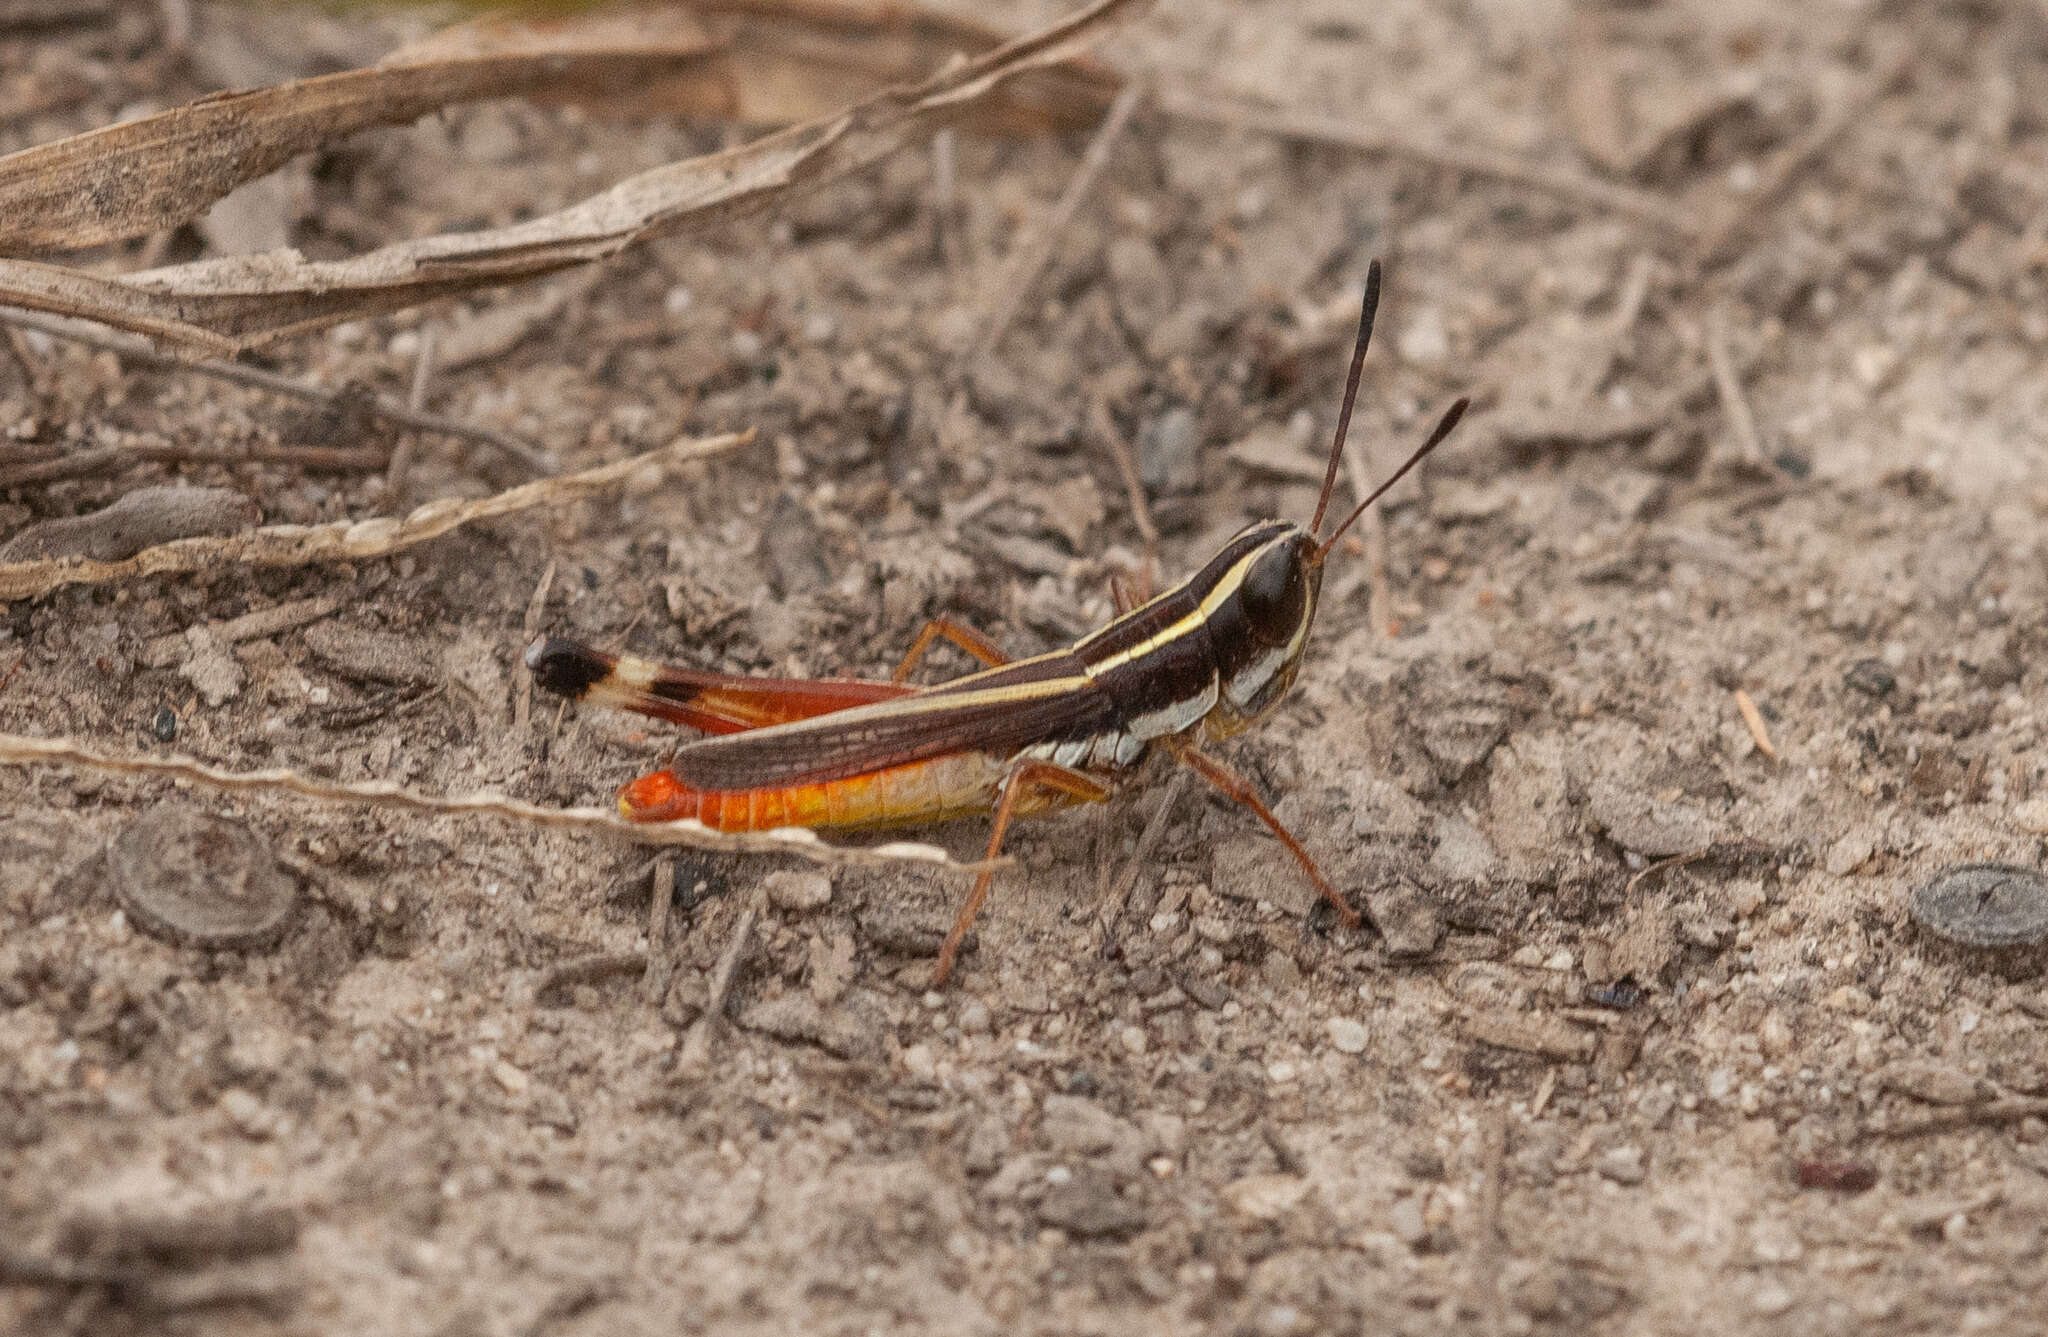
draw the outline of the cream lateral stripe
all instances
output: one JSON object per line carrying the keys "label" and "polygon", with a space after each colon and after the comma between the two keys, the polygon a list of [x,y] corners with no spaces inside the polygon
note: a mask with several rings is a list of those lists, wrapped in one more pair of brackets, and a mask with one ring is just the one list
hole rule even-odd
{"label": "cream lateral stripe", "polygon": [[909,862],[979,871],[992,863],[957,863],[941,848],[920,842],[899,841],[871,847],[845,847],[828,844],[806,828],[780,828],[766,832],[732,833],[715,831],[696,822],[635,823],[598,808],[548,808],[489,793],[444,797],[420,793],[383,781],[347,783],[323,781],[288,770],[229,771],[189,758],[124,757],[98,752],[66,738],[44,739],[0,733],[0,765],[48,765],[126,775],[170,777],[221,790],[291,793],[331,802],[410,809],[445,816],[486,816],[657,846],[680,845],[719,851],[792,854],[821,863],[879,866]]}
{"label": "cream lateral stripe", "polygon": [[1090,679],[1152,653],[1162,646],[1190,632],[1207,620],[1225,602],[1234,595],[1245,577],[1248,567],[1271,547],[1268,542],[1253,550],[1231,568],[1195,611],[1138,645],[1109,657],[1099,663],[1085,666],[1084,671]]}
{"label": "cream lateral stripe", "polygon": [[752,430],[707,438],[679,440],[665,447],[573,474],[543,479],[479,499],[442,498],[425,503],[404,517],[375,517],[311,526],[276,524],[221,537],[193,537],[153,546],[123,560],[104,562],[69,557],[0,564],[0,601],[36,597],[71,584],[102,584],[137,576],[178,574],[243,566],[272,567],[376,558],[414,546],[471,523],[539,506],[564,504],[625,483],[644,469],[665,469],[723,453],[753,440]]}
{"label": "cream lateral stripe", "polygon": [[[944,714],[956,709],[1008,702],[1042,699],[1093,685],[1087,676],[1069,676],[1002,687],[962,692],[921,692],[808,718],[703,740],[703,745],[741,739],[752,741],[777,736],[797,736],[813,733],[826,726],[837,727],[914,715]],[[1003,669],[1015,669],[1014,662]]]}

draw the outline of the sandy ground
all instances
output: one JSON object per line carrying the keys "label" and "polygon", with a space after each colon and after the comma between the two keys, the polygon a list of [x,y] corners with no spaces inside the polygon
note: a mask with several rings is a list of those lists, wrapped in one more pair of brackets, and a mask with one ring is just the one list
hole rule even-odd
{"label": "sandy ground", "polygon": [[[1386,257],[1389,285],[1355,434],[1380,470],[1459,392],[1480,408],[1368,539],[1332,573],[1307,667],[1287,707],[1230,752],[1387,936],[1333,926],[1253,818],[1186,789],[1125,904],[1103,897],[1168,788],[1025,827],[955,987],[927,993],[930,948],[964,889],[955,877],[648,852],[551,832],[31,769],[0,774],[0,1244],[50,1258],[109,1220],[289,1207],[297,1242],[250,1260],[179,1263],[172,1296],[91,1285],[0,1289],[0,1328],[25,1332],[737,1333],[2030,1333],[2048,1320],[2048,999],[2038,955],[1948,944],[1908,916],[1910,891],[1951,863],[2041,859],[2048,464],[2048,16],[2036,5],[1177,2],[1109,53],[1172,90],[1201,85],[1643,191],[1700,233],[1753,204],[1713,251],[1594,198],[1141,110],[994,359],[961,373],[1004,257],[1051,210],[1086,140],[958,141],[956,208],[935,208],[931,154],[909,154],[760,225],[635,251],[595,274],[340,329],[281,348],[281,369],[404,393],[422,338],[547,292],[559,299],[515,346],[434,376],[431,409],[534,436],[580,467],[693,433],[756,426],[758,445],[669,486],[478,527],[384,562],[88,588],[9,606],[0,625],[0,729],[333,777],[596,804],[672,742],[660,725],[542,701],[513,729],[528,601],[553,562],[544,628],[736,672],[883,672],[924,615],[946,612],[1030,652],[1097,625],[1140,537],[1090,404],[1136,442],[1170,573],[1189,569],[1248,517],[1308,515],[1365,263]],[[166,239],[171,260],[277,233],[314,256],[559,205],[633,169],[717,145],[722,132],[488,103],[326,152],[257,205]],[[16,105],[0,132],[10,150],[201,92],[375,59],[407,26],[201,7],[193,60],[153,57],[155,4],[102,20],[0,37],[0,66],[73,94]],[[272,844],[306,903],[272,947],[218,952],[158,941],[120,909],[107,843],[164,804],[227,816]],[[12,441],[290,441],[293,411],[258,394],[32,339],[0,376]],[[381,476],[152,465],[0,495],[0,536],[174,477],[241,490],[273,521],[319,521],[395,508]],[[281,635],[150,667],[153,639],[318,594],[339,611]],[[509,480],[486,452],[423,440],[405,499],[487,492]],[[758,908],[720,1025],[700,1016],[737,927]],[[648,965],[650,885],[674,875],[666,935]],[[967,858],[985,837],[972,821],[928,833]]]}

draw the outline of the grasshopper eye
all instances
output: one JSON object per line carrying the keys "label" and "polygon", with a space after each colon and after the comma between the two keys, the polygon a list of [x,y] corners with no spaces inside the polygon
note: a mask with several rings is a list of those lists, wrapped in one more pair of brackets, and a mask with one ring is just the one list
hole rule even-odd
{"label": "grasshopper eye", "polygon": [[1295,638],[1308,606],[1307,576],[1300,553],[1294,543],[1274,546],[1259,557],[1246,574],[1239,590],[1239,599],[1249,629],[1261,644],[1274,647],[1287,645]]}

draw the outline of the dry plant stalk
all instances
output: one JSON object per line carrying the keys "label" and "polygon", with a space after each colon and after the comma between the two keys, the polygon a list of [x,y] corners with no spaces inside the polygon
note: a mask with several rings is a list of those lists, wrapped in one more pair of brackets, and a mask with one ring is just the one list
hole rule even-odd
{"label": "dry plant stalk", "polygon": [[1015,78],[1070,62],[1119,23],[1148,8],[1151,0],[1102,0],[1079,14],[953,67],[917,85],[889,90],[837,113],[788,128],[737,148],[651,169],[564,209],[506,227],[412,239],[342,261],[310,261],[292,251],[204,260],[112,278],[64,266],[0,259],[0,303],[88,319],[149,335],[186,354],[226,355],[348,320],[383,314],[461,293],[515,283],[606,258],[645,241],[718,225],[862,169],[927,136]]}
{"label": "dry plant stalk", "polygon": [[752,431],[699,439],[683,439],[660,449],[570,475],[539,480],[481,499],[442,498],[426,503],[404,517],[378,517],[313,526],[289,525],[266,526],[227,536],[183,539],[148,548],[125,560],[47,559],[0,565],[0,601],[36,597],[71,584],[102,584],[138,576],[177,574],[235,566],[292,566],[380,557],[408,548],[471,523],[543,505],[561,505],[618,485],[644,469],[665,469],[724,453],[753,439]]}
{"label": "dry plant stalk", "polygon": [[288,793],[331,802],[406,809],[444,816],[488,816],[553,829],[608,836],[650,846],[684,846],[726,852],[793,854],[819,863],[882,866],[909,862],[975,871],[982,865],[956,863],[942,848],[918,842],[898,841],[865,848],[830,845],[807,829],[787,828],[755,833],[717,832],[696,822],[634,823],[602,808],[549,808],[489,793],[446,797],[424,794],[387,781],[345,782],[320,780],[285,768],[233,772],[190,758],[115,756],[64,738],[45,739],[0,733],[0,765],[47,765],[124,775],[171,777],[218,790]]}

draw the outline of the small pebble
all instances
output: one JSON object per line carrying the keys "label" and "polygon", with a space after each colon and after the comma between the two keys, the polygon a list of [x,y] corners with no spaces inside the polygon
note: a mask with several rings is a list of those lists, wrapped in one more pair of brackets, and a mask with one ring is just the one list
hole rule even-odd
{"label": "small pebble", "polygon": [[793,913],[802,913],[820,909],[830,902],[833,892],[831,878],[819,870],[781,870],[767,875],[763,882],[770,902],[779,909]]}
{"label": "small pebble", "polygon": [[531,1083],[526,1073],[511,1063],[501,1059],[492,1064],[491,1071],[492,1077],[507,1094],[516,1096],[525,1093]]}
{"label": "small pebble", "polygon": [[1287,1060],[1278,1060],[1268,1066],[1267,1073],[1269,1080],[1275,1084],[1284,1084],[1294,1081],[1298,1074],[1295,1065]]}
{"label": "small pebble", "polygon": [[1761,1316],[1770,1317],[1785,1313],[1794,1306],[1795,1298],[1789,1290],[1776,1281],[1767,1279],[1758,1286],[1751,1296],[1751,1306],[1754,1312]]}
{"label": "small pebble", "polygon": [[959,1029],[966,1035],[983,1035],[991,1032],[992,1022],[990,1010],[984,1003],[977,999],[971,999],[961,1006],[958,1018]]}
{"label": "small pebble", "polygon": [[1369,1040],[1369,1034],[1365,1025],[1350,1017],[1332,1017],[1325,1024],[1332,1045],[1342,1053],[1354,1055],[1364,1052]]}
{"label": "small pebble", "polygon": [[252,1140],[267,1140],[278,1131],[277,1117],[258,1096],[242,1088],[230,1088],[219,1095],[218,1105],[238,1131]]}
{"label": "small pebble", "polygon": [[903,1049],[902,1058],[905,1069],[914,1077],[924,1082],[935,1079],[937,1066],[935,1054],[930,1045],[920,1042]]}
{"label": "small pebble", "polygon": [[1913,893],[1911,915],[1923,928],[1951,941],[1979,949],[2025,946],[2048,940],[2048,878],[2034,870],[2014,865],[1983,863],[1952,866]]}
{"label": "small pebble", "polygon": [[1631,1146],[1612,1148],[1600,1157],[1595,1168],[1600,1175],[1616,1183],[1627,1185],[1639,1184],[1647,1177],[1641,1149]]}
{"label": "small pebble", "polygon": [[1389,1225],[1396,1237],[1411,1248],[1420,1246],[1426,1239],[1428,1234],[1422,1199],[1418,1196],[1410,1196],[1396,1202],[1390,1214]]}
{"label": "small pebble", "polygon": [[1140,1027],[1128,1025],[1119,1030],[1119,1040],[1126,1052],[1135,1057],[1145,1054],[1147,1043],[1145,1032]]}

